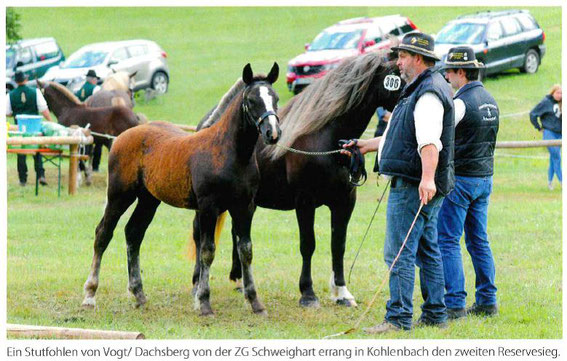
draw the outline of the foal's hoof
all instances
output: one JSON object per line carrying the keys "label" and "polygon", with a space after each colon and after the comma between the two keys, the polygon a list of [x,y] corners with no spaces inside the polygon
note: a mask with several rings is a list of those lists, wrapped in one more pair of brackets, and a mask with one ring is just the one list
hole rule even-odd
{"label": "foal's hoof", "polygon": [[243,287],[242,282],[239,278],[238,280],[234,281],[235,286],[234,291],[241,293],[243,293]]}
{"label": "foal's hoof", "polygon": [[337,305],[343,306],[346,307],[357,307],[357,304],[355,300],[353,299],[348,299],[344,298],[342,299],[338,299],[335,301]]}
{"label": "foal's hoof", "polygon": [[299,301],[300,306],[307,308],[320,308],[320,303],[317,297],[313,296],[309,297],[301,297]]}
{"label": "foal's hoof", "polygon": [[213,309],[208,309],[204,310],[201,310],[200,315],[200,316],[205,317],[209,317],[214,316],[214,314],[212,310]]}
{"label": "foal's hoof", "polygon": [[254,314],[261,316],[266,317],[268,316],[268,312],[264,309],[265,310],[254,311]]}
{"label": "foal's hoof", "polygon": [[94,297],[85,297],[85,298],[82,303],[82,307],[88,309],[94,309],[96,305],[96,302]]}

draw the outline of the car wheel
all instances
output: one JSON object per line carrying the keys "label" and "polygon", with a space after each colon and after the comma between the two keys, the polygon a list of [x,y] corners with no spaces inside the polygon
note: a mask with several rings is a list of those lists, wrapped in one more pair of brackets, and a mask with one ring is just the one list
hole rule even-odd
{"label": "car wheel", "polygon": [[169,81],[167,75],[163,72],[157,72],[152,76],[151,87],[159,94],[163,94],[167,92],[168,88],[168,83]]}
{"label": "car wheel", "polygon": [[535,50],[531,49],[526,53],[524,64],[524,65],[521,70],[526,73],[531,74],[536,73],[539,67],[539,56],[538,54]]}

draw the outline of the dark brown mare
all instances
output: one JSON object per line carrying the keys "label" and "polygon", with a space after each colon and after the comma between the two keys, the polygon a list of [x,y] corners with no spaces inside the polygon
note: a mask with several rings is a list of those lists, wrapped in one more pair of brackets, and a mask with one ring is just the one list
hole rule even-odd
{"label": "dark brown mare", "polygon": [[[39,81],[37,82],[45,97],[49,108],[57,117],[58,123],[68,127],[72,125],[77,125],[83,128],[90,124],[90,129],[94,132],[102,134],[106,134],[110,137],[98,136],[94,136],[94,145],[101,144],[110,149],[112,142],[112,138],[119,135],[126,130],[140,124],[137,117],[130,108],[123,106],[114,106],[98,108],[89,108],[83,103],[66,88],[58,83],[52,82],[43,83]],[[90,181],[90,172],[83,164],[80,170],[84,170],[87,178],[87,185]]]}
{"label": "dark brown mare", "polygon": [[[280,210],[296,210],[300,234],[300,250],[303,260],[299,286],[301,292],[300,305],[308,307],[318,307],[319,301],[313,289],[311,273],[311,259],[315,249],[314,221],[316,208],[325,205],[331,209],[331,241],[332,261],[331,296],[338,304],[355,307],[356,303],[345,284],[343,260],[345,251],[347,227],[356,201],[356,188],[349,182],[348,159],[343,155],[321,156],[309,156],[288,152],[279,148],[258,143],[256,149],[261,178],[260,186],[255,202],[257,206]],[[393,110],[403,86],[395,62],[384,59],[382,54],[370,53],[365,55],[345,60],[339,67],[309,86],[301,93],[293,98],[279,111],[283,135],[278,143],[305,151],[325,151],[337,149],[339,140],[361,137],[378,106]],[[233,264],[229,278],[235,281],[241,278],[237,252],[233,251]],[[206,126],[215,121],[206,117],[200,122]],[[194,274],[194,280],[199,276]]]}
{"label": "dark brown mare", "polygon": [[128,288],[136,298],[137,306],[143,305],[146,301],[142,286],[139,262],[139,250],[146,230],[153,218],[157,208],[162,201],[175,207],[194,209],[199,220],[199,234],[195,238],[199,243],[197,249],[200,262],[200,277],[194,294],[202,315],[212,314],[209,298],[209,271],[215,255],[214,233],[218,215],[228,210],[233,220],[238,252],[241,262],[245,295],[255,313],[265,314],[265,309],[257,295],[251,270],[252,252],[250,229],[255,208],[253,200],[259,185],[259,172],[254,151],[260,132],[263,142],[270,144],[278,141],[280,133],[276,112],[278,97],[272,87],[278,76],[278,67],[276,63],[267,76],[253,76],[249,63],[244,67],[242,79],[236,82],[231,91],[236,94],[226,106],[221,118],[214,126],[194,134],[188,134],[172,124],[160,122],[150,123],[128,130],[116,139],[109,155],[109,173],[106,208],[102,219],[96,229],[93,258],[90,273],[84,287],[85,291],[84,306],[94,306],[102,255],[107,247],[120,217],[137,198],[137,205],[125,228],[127,247],[129,283]]}

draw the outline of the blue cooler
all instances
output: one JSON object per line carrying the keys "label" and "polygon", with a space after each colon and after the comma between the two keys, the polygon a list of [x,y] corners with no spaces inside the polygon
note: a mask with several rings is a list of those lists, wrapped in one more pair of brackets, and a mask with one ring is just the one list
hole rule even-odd
{"label": "blue cooler", "polygon": [[31,134],[38,133],[42,131],[41,121],[43,116],[19,114],[21,115],[16,115],[16,119],[19,131],[27,134]]}

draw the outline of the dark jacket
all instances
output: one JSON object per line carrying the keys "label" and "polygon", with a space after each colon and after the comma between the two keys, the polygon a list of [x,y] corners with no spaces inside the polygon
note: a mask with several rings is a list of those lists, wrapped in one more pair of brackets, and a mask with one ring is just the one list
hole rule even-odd
{"label": "dark jacket", "polygon": [[422,171],[421,158],[418,152],[418,146],[415,131],[414,110],[418,99],[427,92],[433,92],[442,102],[444,109],[442,134],[440,139],[443,147],[439,154],[439,160],[435,175],[435,181],[437,189],[442,195],[446,195],[453,189],[455,180],[453,159],[454,155],[454,116],[453,101],[450,88],[445,79],[437,72],[428,69],[423,72],[411,83],[404,88],[399,101],[391,117],[389,129],[382,150],[379,166],[380,173],[393,176],[398,176],[415,183],[420,183]]}
{"label": "dark jacket", "polygon": [[455,156],[454,160],[455,168],[455,174],[460,176],[475,177],[493,176],[494,151],[497,134],[499,127],[499,109],[495,100],[484,87],[481,82],[474,81],[467,84],[460,89],[455,98],[463,101],[465,105],[466,109],[465,115],[455,128]]}
{"label": "dark jacket", "polygon": [[[558,133],[562,134],[562,117],[561,110],[559,105],[551,95],[546,95],[543,99],[530,113],[530,120],[533,125],[538,131],[542,128]],[[541,122],[541,126],[538,121],[538,117]]]}

